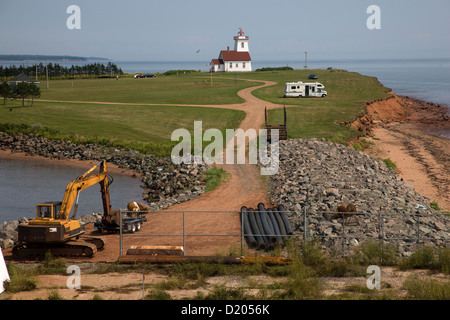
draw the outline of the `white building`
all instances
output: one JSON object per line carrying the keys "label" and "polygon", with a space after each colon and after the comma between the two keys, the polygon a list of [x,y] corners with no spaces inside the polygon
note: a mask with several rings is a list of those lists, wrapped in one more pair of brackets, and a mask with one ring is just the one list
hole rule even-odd
{"label": "white building", "polygon": [[211,64],[210,62],[212,72],[245,72],[252,71],[251,65],[251,61],[248,44],[249,37],[244,35],[244,33],[241,28],[237,36],[234,37],[235,44],[234,46],[234,50],[230,50],[228,46],[226,50],[222,50],[219,55],[218,59],[212,59]]}

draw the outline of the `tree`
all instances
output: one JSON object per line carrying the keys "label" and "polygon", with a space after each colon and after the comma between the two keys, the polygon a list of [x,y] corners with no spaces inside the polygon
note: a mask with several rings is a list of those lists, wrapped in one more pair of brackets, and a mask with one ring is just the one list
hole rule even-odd
{"label": "tree", "polygon": [[6,106],[7,102],[7,99],[12,96],[12,92],[10,86],[8,82],[3,81],[0,85],[0,94],[4,99],[4,103]]}
{"label": "tree", "polygon": [[41,93],[40,88],[37,84],[30,82],[32,83],[28,83],[29,89],[29,95],[30,95],[32,99],[31,101],[31,105],[29,106],[32,106],[34,101],[34,97],[39,98]]}
{"label": "tree", "polygon": [[23,99],[22,100],[22,108],[24,105],[24,101],[27,96],[28,96],[29,92],[29,87],[27,82],[19,82],[15,84],[12,91],[15,97]]}
{"label": "tree", "polygon": [[30,82],[31,83],[23,82],[18,82],[14,87],[12,91],[14,96],[22,99],[22,107],[24,106],[24,102],[25,98],[32,97],[32,101],[30,106],[32,106],[34,99],[34,97],[39,97],[41,93],[38,85],[34,83]]}

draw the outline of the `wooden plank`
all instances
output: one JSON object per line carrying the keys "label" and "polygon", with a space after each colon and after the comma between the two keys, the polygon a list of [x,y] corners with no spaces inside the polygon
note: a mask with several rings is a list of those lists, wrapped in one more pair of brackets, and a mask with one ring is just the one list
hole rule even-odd
{"label": "wooden plank", "polygon": [[184,250],[182,246],[131,246],[127,251],[127,255],[139,255],[160,256],[183,256],[184,254]]}

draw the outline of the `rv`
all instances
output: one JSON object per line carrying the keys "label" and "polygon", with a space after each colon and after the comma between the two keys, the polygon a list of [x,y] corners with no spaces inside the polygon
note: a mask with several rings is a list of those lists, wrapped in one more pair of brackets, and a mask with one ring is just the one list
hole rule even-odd
{"label": "rv", "polygon": [[317,82],[311,83],[304,83],[300,81],[298,82],[291,82],[285,84],[285,90],[284,97],[323,97],[327,96],[327,91],[323,90],[324,88],[323,84]]}

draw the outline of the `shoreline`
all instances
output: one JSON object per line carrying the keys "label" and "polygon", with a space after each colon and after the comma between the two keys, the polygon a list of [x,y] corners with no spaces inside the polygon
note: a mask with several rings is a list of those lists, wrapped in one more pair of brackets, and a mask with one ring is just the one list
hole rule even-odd
{"label": "shoreline", "polygon": [[[50,158],[38,155],[30,155],[24,152],[13,152],[10,150],[4,150],[0,149],[0,160],[32,162],[37,163],[43,163],[55,165],[82,169],[87,170],[91,168],[99,162],[95,160],[81,160],[66,158],[62,159]],[[130,169],[121,168],[118,166],[109,162],[108,161],[107,166],[108,173],[118,175],[122,175],[129,176],[135,178],[142,178],[142,174],[134,170]]]}
{"label": "shoreline", "polygon": [[438,204],[442,211],[450,212],[450,160],[450,139],[446,137],[450,132],[450,119],[447,107],[418,99],[393,94],[390,98],[367,104],[366,113],[351,124],[352,127],[367,134],[365,138],[372,146],[363,151],[381,159],[389,159],[396,164],[398,176],[408,184],[414,187],[421,195]]}

